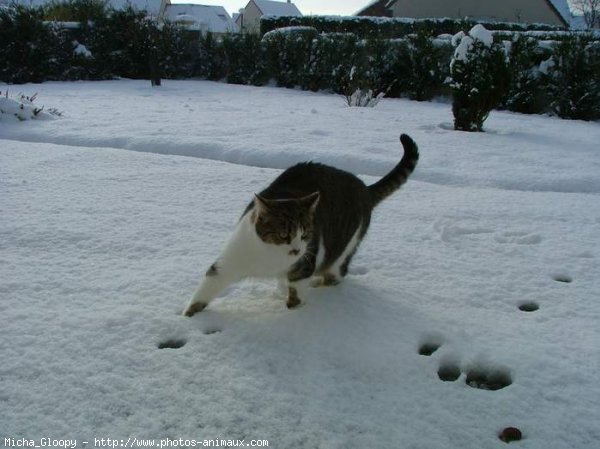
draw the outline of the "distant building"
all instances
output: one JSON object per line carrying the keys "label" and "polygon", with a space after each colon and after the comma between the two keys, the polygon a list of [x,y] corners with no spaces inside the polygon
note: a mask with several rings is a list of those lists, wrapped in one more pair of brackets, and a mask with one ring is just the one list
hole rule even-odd
{"label": "distant building", "polygon": [[392,10],[388,8],[388,4],[393,2],[390,0],[375,0],[370,3],[355,14],[357,16],[364,16],[387,17],[392,17]]}
{"label": "distant building", "polygon": [[260,32],[260,18],[265,15],[274,16],[302,16],[296,5],[289,0],[287,2],[267,0],[250,0],[246,7],[240,10],[235,22],[238,27],[241,31],[256,32]]}
{"label": "distant building", "polygon": [[[122,10],[130,6],[141,11],[147,11],[149,15],[162,19],[165,19],[182,26],[189,31],[204,33],[209,31],[216,34],[224,34],[238,31],[237,27],[231,17],[222,6],[203,5],[191,4],[171,4],[171,0],[105,0],[107,5],[117,10]],[[15,2],[24,6],[33,6],[35,7],[50,3],[55,0],[0,0],[0,5],[3,2]]]}
{"label": "distant building", "polygon": [[178,24],[190,31],[198,31],[204,34],[209,31],[216,34],[223,34],[237,32],[237,27],[233,20],[222,6],[201,5],[193,4],[168,4],[165,11],[164,17],[171,22]]}
{"label": "distant building", "polygon": [[372,2],[355,14],[359,16],[377,16],[423,18],[469,18],[479,20],[494,20],[507,22],[528,23],[541,23],[569,28],[580,28],[580,19],[572,15],[567,0],[431,0],[380,0]]}

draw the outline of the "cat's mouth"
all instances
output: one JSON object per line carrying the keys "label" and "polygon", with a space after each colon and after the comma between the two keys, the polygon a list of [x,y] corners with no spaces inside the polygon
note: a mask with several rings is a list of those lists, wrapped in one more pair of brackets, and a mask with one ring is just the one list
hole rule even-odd
{"label": "cat's mouth", "polygon": [[298,255],[300,252],[301,251],[297,249],[294,249],[290,250],[288,254],[292,256]]}

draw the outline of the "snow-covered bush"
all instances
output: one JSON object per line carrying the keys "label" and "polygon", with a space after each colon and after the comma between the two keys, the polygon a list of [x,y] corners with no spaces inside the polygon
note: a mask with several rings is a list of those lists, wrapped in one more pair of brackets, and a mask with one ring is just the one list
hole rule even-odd
{"label": "snow-covered bush", "polygon": [[9,98],[7,90],[6,92],[0,92],[0,120],[9,119],[21,121],[40,119],[47,119],[63,115],[60,112],[52,108],[47,111],[44,111],[44,107],[39,107],[33,103],[37,99],[37,94],[27,96],[23,94],[19,94],[16,99]]}
{"label": "snow-covered bush", "polygon": [[548,87],[552,111],[562,118],[588,120],[595,120],[600,119],[600,43],[593,41],[589,35],[571,37],[560,42],[554,49],[551,59],[544,64],[548,77]]}
{"label": "snow-covered bush", "polygon": [[209,32],[205,35],[201,35],[199,41],[198,57],[196,61],[194,73],[203,78],[216,81],[226,77],[225,52],[222,42],[219,42],[211,32]]}
{"label": "snow-covered bush", "polygon": [[501,101],[505,92],[508,81],[508,73],[503,46],[494,42],[492,34],[481,25],[477,25],[470,30],[468,35],[461,33],[453,38],[456,48],[450,66],[452,82],[454,125],[455,130],[470,131],[482,131],[484,122],[490,113]]}
{"label": "snow-covered bush", "polygon": [[346,102],[349,107],[375,107],[380,101],[383,97],[385,93],[381,91],[379,94],[375,94],[371,89],[361,89],[359,88],[351,94],[345,96]]}
{"label": "snow-covered bush", "polygon": [[334,60],[333,56],[337,45],[336,39],[331,35],[320,35],[314,37],[311,42],[310,53],[303,66],[304,73],[301,79],[301,88],[307,90],[316,91],[331,88],[334,69]]}
{"label": "snow-covered bush", "polygon": [[424,32],[419,32],[415,34],[408,36],[408,69],[404,89],[410,99],[420,101],[425,101],[430,100],[435,96],[440,94],[445,81],[449,75],[449,69],[448,60],[452,52],[452,47],[448,44],[435,44],[430,35]]}
{"label": "snow-covered bush", "polygon": [[303,79],[307,64],[310,59],[311,49],[313,44],[314,32],[287,32],[271,34],[264,42],[266,46],[268,70],[276,82],[278,86],[290,88],[304,84]]}
{"label": "snow-covered bush", "polygon": [[409,78],[409,59],[410,61],[408,46],[405,40],[397,39],[383,39],[378,37],[373,39],[367,39],[364,45],[365,63],[365,77],[370,88],[376,91],[385,91],[387,96],[394,97],[400,97],[407,83],[404,81]]}
{"label": "snow-covered bush", "polygon": [[517,112],[530,114],[544,112],[547,108],[547,94],[544,80],[538,66],[545,58],[548,52],[541,48],[537,40],[529,36],[521,35],[510,43],[508,61],[509,82],[507,92],[502,104],[506,109]]}
{"label": "snow-covered bush", "polygon": [[0,9],[0,81],[11,83],[40,82],[49,79],[62,79],[62,73],[65,66],[65,58],[69,58],[72,48],[72,44],[66,36],[57,29],[44,25],[42,11],[16,5],[13,7]]}
{"label": "snow-covered bush", "polygon": [[227,82],[234,84],[264,85],[268,80],[266,64],[266,53],[265,46],[262,42],[260,36],[250,33],[245,33],[241,34],[229,34],[224,37],[223,42],[224,53],[226,62]]}
{"label": "snow-covered bush", "polygon": [[351,95],[358,89],[366,89],[379,90],[379,87],[371,84],[367,72],[368,69],[364,42],[362,42],[353,34],[344,33],[342,34],[334,34],[329,37],[333,44],[329,46],[330,52],[326,59],[326,64],[323,68],[325,75],[329,77],[329,84],[328,88],[339,94],[346,95]]}
{"label": "snow-covered bush", "polygon": [[463,19],[440,18],[414,19],[403,17],[396,17],[392,18],[382,17],[348,16],[262,16],[261,21],[261,33],[263,34],[282,27],[313,27],[320,33],[351,33],[362,39],[383,38],[401,38],[416,33],[423,32],[429,35],[435,36],[445,33],[454,34],[463,29],[469,29],[479,23],[489,29],[500,30],[558,30],[562,27],[543,24],[505,23],[494,21],[486,22]]}

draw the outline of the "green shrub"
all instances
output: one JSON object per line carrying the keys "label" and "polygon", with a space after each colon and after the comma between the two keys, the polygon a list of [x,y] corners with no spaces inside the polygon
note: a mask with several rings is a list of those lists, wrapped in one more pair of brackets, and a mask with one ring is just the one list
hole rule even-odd
{"label": "green shrub", "polygon": [[508,74],[503,46],[493,41],[490,33],[478,24],[466,35],[462,37],[455,52],[450,68],[452,80],[454,126],[456,130],[469,131],[482,131],[484,122],[493,108],[498,106],[504,95],[508,81]]}
{"label": "green shrub", "polygon": [[199,39],[199,44],[198,57],[195,66],[194,73],[198,76],[211,80],[216,81],[223,79],[226,75],[225,52],[222,43],[218,41],[212,33],[210,31],[205,35],[201,35]]}
{"label": "green shrub", "polygon": [[396,40],[377,38],[367,39],[363,46],[364,56],[365,87],[370,89],[375,92],[385,92],[386,96],[396,97],[400,96],[405,83],[401,82],[408,72],[408,49],[406,43],[402,40]]}
{"label": "green shrub", "polygon": [[423,32],[428,35],[435,36],[442,34],[455,34],[462,30],[471,28],[479,23],[489,29],[523,31],[527,30],[544,31],[555,31],[563,29],[562,27],[540,24],[506,23],[444,18],[438,19],[419,19],[371,17],[352,16],[348,17],[330,16],[304,16],[300,17],[286,16],[280,17],[266,16],[261,19],[261,35],[279,28],[294,26],[306,26],[315,28],[319,33],[351,33],[362,39],[385,38],[401,38],[413,33]]}
{"label": "green shrub", "polygon": [[42,9],[32,9],[19,6],[12,8],[0,8],[0,80],[9,83],[41,82],[47,79],[60,79],[64,62],[65,55],[72,49],[72,45],[59,30],[44,25]]}
{"label": "green shrub", "polygon": [[159,48],[158,56],[160,57],[160,69],[164,77],[169,78],[189,78],[194,76],[195,72],[195,62],[198,57],[198,40],[197,36],[172,23],[167,22],[162,24],[160,31],[160,37],[158,42]]}
{"label": "green shrub", "polygon": [[509,77],[509,82],[506,96],[503,101],[503,107],[511,111],[529,114],[540,113],[547,109],[547,100],[544,93],[545,84],[539,70],[539,66],[543,59],[545,52],[539,47],[539,43],[536,39],[526,36],[521,35],[511,42],[507,68]]}
{"label": "green shrub", "polygon": [[263,40],[266,48],[268,70],[272,77],[276,82],[277,86],[291,88],[306,84],[304,81],[304,75],[308,69],[313,43],[314,33],[278,32],[267,37]]}
{"label": "green shrub", "polygon": [[549,92],[551,100],[551,109],[560,117],[570,119],[595,120],[600,118],[600,44],[593,42],[590,36],[585,35],[572,37],[561,42],[554,48],[548,72]]}
{"label": "green shrub", "polygon": [[261,38],[257,34],[245,33],[243,34],[229,34],[224,37],[223,42],[224,53],[226,61],[227,83],[239,84],[263,85],[267,82],[267,78],[265,58],[265,49],[261,42]]}
{"label": "green shrub", "polygon": [[435,44],[432,38],[424,31],[408,37],[408,49],[407,54],[408,60],[407,75],[405,82],[404,90],[410,99],[420,101],[427,101],[440,94],[445,81],[449,75],[449,61],[452,51],[451,45]]}
{"label": "green shrub", "polygon": [[356,89],[362,89],[370,87],[367,74],[367,67],[365,53],[365,47],[363,43],[359,41],[355,35],[344,33],[329,37],[333,42],[333,50],[328,56],[326,69],[330,75],[329,87],[333,92],[344,95],[350,94],[354,93]]}

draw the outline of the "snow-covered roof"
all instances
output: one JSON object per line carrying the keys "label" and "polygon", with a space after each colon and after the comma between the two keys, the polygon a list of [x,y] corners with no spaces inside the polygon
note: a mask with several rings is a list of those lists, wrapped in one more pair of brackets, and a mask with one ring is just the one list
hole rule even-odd
{"label": "snow-covered roof", "polygon": [[227,12],[222,6],[187,4],[168,4],[165,10],[165,18],[173,22],[186,22],[189,28],[218,33],[234,32],[238,29],[234,22]]}
{"label": "snow-covered roof", "polygon": [[264,0],[254,0],[254,2],[258,8],[259,8],[263,15],[282,16],[302,16],[302,13],[298,9],[294,3],[289,3],[280,1]]}
{"label": "snow-covered roof", "polygon": [[[559,17],[569,28],[577,30],[578,29],[585,29],[585,23],[582,16],[574,15],[569,4],[569,0],[545,0],[549,7],[552,8]],[[359,15],[370,8],[377,6],[381,8],[389,8],[398,0],[372,0],[364,7],[358,11],[355,15]]]}
{"label": "snow-covered roof", "polygon": [[578,15],[574,15],[569,5],[568,0],[547,0],[556,10],[562,17],[564,21],[568,23],[570,29],[578,30],[587,28],[583,16]]}

